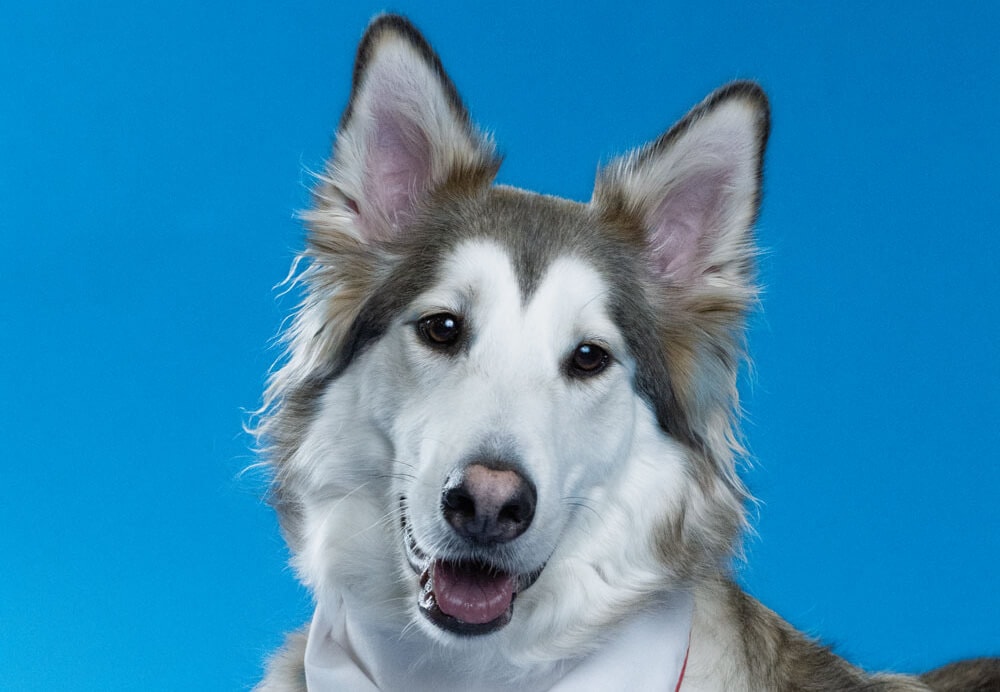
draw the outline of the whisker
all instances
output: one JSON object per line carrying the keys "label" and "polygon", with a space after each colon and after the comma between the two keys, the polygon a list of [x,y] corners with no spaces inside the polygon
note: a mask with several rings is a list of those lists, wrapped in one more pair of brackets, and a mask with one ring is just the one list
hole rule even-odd
{"label": "whisker", "polygon": [[596,508],[592,506],[590,501],[586,498],[573,496],[568,496],[561,499],[562,503],[569,506],[588,510],[593,513],[595,517],[602,518],[600,513]]}

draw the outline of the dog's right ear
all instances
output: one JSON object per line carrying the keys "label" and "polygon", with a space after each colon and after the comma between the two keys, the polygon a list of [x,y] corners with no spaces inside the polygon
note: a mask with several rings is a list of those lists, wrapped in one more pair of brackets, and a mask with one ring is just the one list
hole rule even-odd
{"label": "dog's right ear", "polygon": [[354,69],[352,93],[337,134],[333,157],[328,166],[326,183],[318,192],[319,216],[335,216],[338,228],[365,242],[391,239],[408,225],[430,194],[446,185],[489,185],[500,166],[491,141],[476,131],[455,88],[430,45],[408,20],[398,15],[384,15],[375,19],[369,26],[359,46]]}

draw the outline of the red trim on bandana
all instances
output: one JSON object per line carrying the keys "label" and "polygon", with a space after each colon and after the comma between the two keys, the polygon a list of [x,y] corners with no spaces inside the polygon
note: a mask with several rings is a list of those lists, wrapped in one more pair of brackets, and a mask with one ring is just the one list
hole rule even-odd
{"label": "red trim on bandana", "polygon": [[690,645],[686,652],[680,675],[674,692],[680,692],[681,687],[683,680],[690,650]]}

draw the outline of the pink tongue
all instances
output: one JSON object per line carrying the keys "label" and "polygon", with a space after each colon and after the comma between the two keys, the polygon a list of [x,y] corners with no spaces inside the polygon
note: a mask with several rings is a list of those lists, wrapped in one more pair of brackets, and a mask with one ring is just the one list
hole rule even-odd
{"label": "pink tongue", "polygon": [[471,624],[482,624],[490,622],[501,616],[510,606],[513,597],[514,577],[506,573],[489,571],[473,565],[435,561],[433,568],[433,591],[438,607],[442,612],[463,622]]}

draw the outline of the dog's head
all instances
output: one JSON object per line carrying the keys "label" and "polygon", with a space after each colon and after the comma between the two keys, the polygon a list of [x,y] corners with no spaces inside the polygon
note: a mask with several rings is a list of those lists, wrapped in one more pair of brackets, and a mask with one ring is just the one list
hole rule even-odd
{"label": "dog's head", "polygon": [[414,621],[441,641],[554,653],[578,646],[592,628],[610,623],[658,594],[716,573],[728,558],[742,525],[745,493],[734,469],[736,389],[744,316],[754,299],[752,226],[758,211],[762,154],[768,131],[767,102],[757,85],[736,82],[716,91],[659,139],[603,169],[590,202],[583,204],[492,185],[500,162],[490,141],[473,127],[461,99],[429,45],[405,19],[388,15],[373,21],[358,50],[353,89],[309,222],[305,299],[287,336],[289,359],[272,379],[263,426],[275,475],[275,502],[303,579],[322,597],[328,588],[348,594],[387,622]]}

